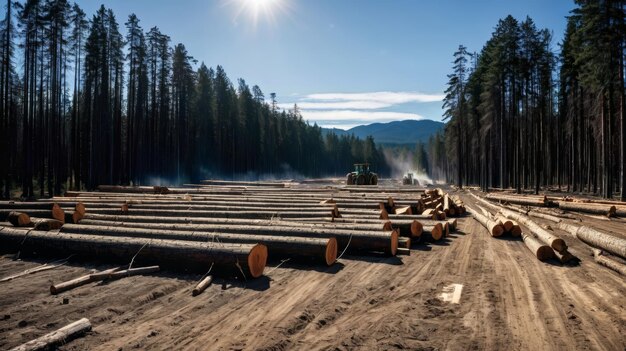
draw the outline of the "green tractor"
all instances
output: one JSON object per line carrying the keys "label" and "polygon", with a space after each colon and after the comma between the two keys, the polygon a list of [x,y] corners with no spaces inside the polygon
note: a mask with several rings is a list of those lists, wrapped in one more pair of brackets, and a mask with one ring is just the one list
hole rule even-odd
{"label": "green tractor", "polygon": [[378,181],[378,177],[377,174],[370,171],[369,163],[360,163],[358,164],[354,164],[354,171],[347,174],[346,185],[377,185]]}

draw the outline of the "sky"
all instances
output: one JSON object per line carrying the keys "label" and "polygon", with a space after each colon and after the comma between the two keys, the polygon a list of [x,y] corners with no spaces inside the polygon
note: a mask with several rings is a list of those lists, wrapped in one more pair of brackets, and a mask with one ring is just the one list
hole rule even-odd
{"label": "sky", "polygon": [[[113,10],[122,28],[130,13],[136,13],[145,32],[155,25],[172,38],[172,44],[183,43],[194,58],[208,66],[222,65],[234,84],[238,78],[244,78],[249,86],[259,85],[268,100],[271,92],[276,93],[280,108],[290,109],[297,103],[305,120],[326,127],[349,128],[357,125],[408,119],[424,119],[441,120],[443,94],[451,67],[452,55],[461,43],[470,50],[478,52],[490,37],[498,20],[510,14],[521,20],[530,15],[539,28],[549,28],[553,33],[553,48],[556,52],[566,26],[566,17],[575,6],[572,0],[349,0],[109,0],[103,4]],[[94,0],[76,0],[90,18],[102,3]]]}

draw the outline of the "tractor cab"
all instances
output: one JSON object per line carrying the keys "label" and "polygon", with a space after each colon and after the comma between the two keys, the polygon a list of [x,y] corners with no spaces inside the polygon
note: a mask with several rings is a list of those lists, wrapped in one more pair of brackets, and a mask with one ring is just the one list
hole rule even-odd
{"label": "tractor cab", "polygon": [[346,183],[348,185],[376,185],[378,181],[378,177],[376,173],[371,172],[369,163],[355,163],[354,166],[354,171],[347,174]]}

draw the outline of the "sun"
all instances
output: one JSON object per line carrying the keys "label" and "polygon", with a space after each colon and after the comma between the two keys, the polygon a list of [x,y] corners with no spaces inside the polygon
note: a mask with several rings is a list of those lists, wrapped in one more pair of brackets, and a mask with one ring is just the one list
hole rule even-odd
{"label": "sun", "polygon": [[235,5],[235,13],[233,21],[238,26],[243,20],[246,23],[250,24],[255,28],[262,22],[266,22],[271,25],[275,25],[278,19],[282,16],[287,15],[288,5],[288,0],[226,0],[225,5]]}

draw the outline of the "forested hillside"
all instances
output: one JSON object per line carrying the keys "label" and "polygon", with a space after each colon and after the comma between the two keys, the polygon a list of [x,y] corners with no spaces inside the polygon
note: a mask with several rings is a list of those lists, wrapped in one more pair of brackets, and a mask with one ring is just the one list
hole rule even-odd
{"label": "forested hillside", "polygon": [[626,39],[624,1],[592,1],[576,1],[577,8],[570,14],[564,39],[558,46],[559,54],[554,53],[550,29],[539,29],[530,17],[521,21],[509,16],[498,23],[492,36],[479,53],[472,53],[462,44],[454,54],[453,71],[450,75],[444,106],[448,123],[444,133],[449,163],[447,178],[459,185],[476,184],[484,188],[492,187],[541,190],[547,186],[575,192],[598,193],[607,198],[618,195],[626,201],[626,134],[624,103],[625,99],[624,58]]}
{"label": "forested hillside", "polygon": [[321,128],[303,121],[297,106],[288,111],[278,110],[276,94],[265,95],[257,85],[251,87],[241,78],[233,85],[222,67],[210,68],[193,58],[182,43],[173,45],[169,37],[156,27],[144,30],[137,15],[132,14],[124,21],[119,21],[114,13],[103,6],[90,19],[79,7],[64,0],[29,0],[22,2],[6,1],[6,16],[0,27],[2,65],[0,69],[0,148],[2,197],[9,197],[12,187],[21,187],[23,196],[60,194],[64,189],[93,188],[99,184],[142,184],[158,178],[175,183],[198,180],[202,177],[256,177],[266,174],[281,176],[298,174],[312,176],[331,174],[345,174],[353,162],[369,161],[384,169],[383,157],[371,138],[363,140],[348,136],[322,135]]}

